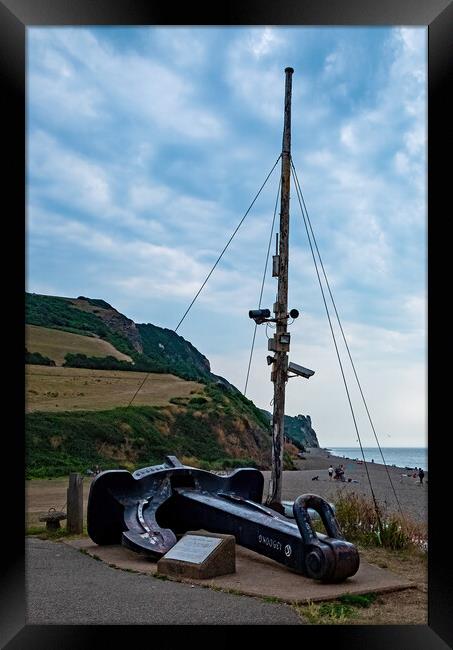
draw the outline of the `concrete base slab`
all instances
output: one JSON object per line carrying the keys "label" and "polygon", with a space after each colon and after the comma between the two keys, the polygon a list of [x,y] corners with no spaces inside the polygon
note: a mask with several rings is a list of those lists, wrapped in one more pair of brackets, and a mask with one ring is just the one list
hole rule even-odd
{"label": "concrete base slab", "polygon": [[[394,591],[415,587],[415,584],[387,570],[371,564],[361,559],[360,567],[356,575],[339,584],[323,584],[297,574],[272,560],[240,546],[236,544],[236,573],[203,580],[178,578],[178,581],[207,586],[251,596],[275,598],[290,603],[300,603],[334,599],[342,595]],[[157,563],[120,545],[104,546],[95,545],[90,538],[64,541],[69,545],[118,568],[153,575],[158,574]]]}

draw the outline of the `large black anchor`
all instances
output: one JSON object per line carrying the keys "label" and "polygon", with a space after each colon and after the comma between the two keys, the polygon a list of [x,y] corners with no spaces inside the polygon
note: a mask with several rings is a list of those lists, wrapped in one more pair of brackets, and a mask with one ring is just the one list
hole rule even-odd
{"label": "large black anchor", "polygon": [[[99,545],[120,544],[158,560],[177,542],[177,535],[189,530],[204,529],[212,532],[233,534],[238,544],[270,558],[305,576],[327,582],[340,582],[355,574],[360,566],[357,548],[343,538],[330,504],[317,495],[303,495],[297,498],[293,506],[294,521],[261,504],[264,481],[263,475],[256,469],[239,469],[224,478],[210,472],[182,465],[176,457],[167,455],[165,464],[139,469],[132,474],[125,470],[106,471],[97,476],[91,484],[88,503],[88,533],[93,541]],[[313,508],[322,518],[327,535],[315,532],[307,508]]]}

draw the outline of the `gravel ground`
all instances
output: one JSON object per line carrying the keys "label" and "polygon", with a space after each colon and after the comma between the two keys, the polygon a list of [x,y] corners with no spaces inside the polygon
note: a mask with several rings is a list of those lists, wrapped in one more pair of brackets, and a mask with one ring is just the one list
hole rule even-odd
{"label": "gravel ground", "polygon": [[126,624],[155,625],[186,624],[253,625],[302,624],[302,620],[289,605],[275,603],[269,603],[259,599],[214,591],[210,589],[168,581],[164,581],[148,576],[115,569],[63,544],[28,537],[26,541],[26,579],[27,624]]}
{"label": "gravel ground", "polygon": [[[283,478],[283,500],[293,500],[302,493],[314,493],[332,501],[340,491],[352,492],[371,497],[371,490],[364,465],[359,465],[353,460],[331,455],[325,450],[312,448],[306,456],[306,460],[296,461],[301,471],[285,471]],[[407,517],[419,522],[427,522],[428,490],[428,472],[425,472],[424,484],[420,485],[419,480],[402,474],[408,474],[407,469],[386,466],[376,463],[366,463],[375,495],[378,503],[385,505],[389,511],[398,511],[398,505],[390,482],[389,475],[403,512]],[[346,482],[329,480],[328,469],[331,462],[334,468],[340,464],[344,464]],[[264,497],[266,495],[270,477],[270,471],[264,471],[265,483]],[[347,478],[355,479],[359,483],[347,482]],[[320,477],[315,481],[311,480],[316,476]]]}

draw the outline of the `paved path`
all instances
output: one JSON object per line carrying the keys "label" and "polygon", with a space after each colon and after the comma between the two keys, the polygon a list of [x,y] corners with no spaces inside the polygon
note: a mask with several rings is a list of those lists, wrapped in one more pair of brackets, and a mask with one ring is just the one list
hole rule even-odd
{"label": "paved path", "polygon": [[256,625],[301,624],[302,621],[288,605],[267,602],[254,598],[218,592],[211,589],[162,580],[113,568],[82,553],[64,544],[46,541],[34,538],[26,538],[26,553],[27,624],[195,624],[252,624]]}

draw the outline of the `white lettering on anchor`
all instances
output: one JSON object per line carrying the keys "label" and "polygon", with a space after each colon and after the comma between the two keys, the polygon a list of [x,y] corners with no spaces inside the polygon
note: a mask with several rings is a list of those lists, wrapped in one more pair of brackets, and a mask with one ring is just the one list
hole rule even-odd
{"label": "white lettering on anchor", "polygon": [[282,544],[278,541],[266,536],[260,534],[258,537],[258,542],[276,550],[282,550]]}

